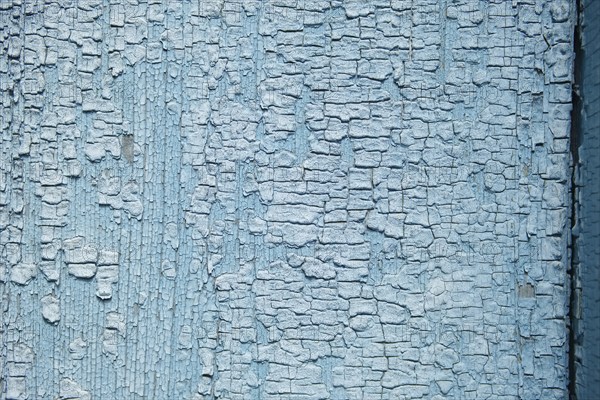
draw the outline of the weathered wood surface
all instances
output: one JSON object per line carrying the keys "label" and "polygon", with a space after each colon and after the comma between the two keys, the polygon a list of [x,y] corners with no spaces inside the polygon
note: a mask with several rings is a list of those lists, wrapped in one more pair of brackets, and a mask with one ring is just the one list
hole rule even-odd
{"label": "weathered wood surface", "polygon": [[570,158],[569,144],[574,6],[568,1],[299,0],[189,1],[42,0],[0,2],[1,49],[0,248],[1,342],[1,399],[443,399],[564,399],[567,388],[567,331]]}

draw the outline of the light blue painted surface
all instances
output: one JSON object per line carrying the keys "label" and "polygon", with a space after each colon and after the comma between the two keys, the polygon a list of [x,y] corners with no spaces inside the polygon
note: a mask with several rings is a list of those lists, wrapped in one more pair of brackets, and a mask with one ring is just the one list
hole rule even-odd
{"label": "light blue painted surface", "polygon": [[0,4],[3,51],[0,60],[3,99],[0,192],[0,292],[2,296],[2,399],[206,399],[402,399],[565,398],[567,382],[566,338],[570,93],[574,9],[570,2],[320,1],[123,2],[94,0],[53,3],[13,1]]}

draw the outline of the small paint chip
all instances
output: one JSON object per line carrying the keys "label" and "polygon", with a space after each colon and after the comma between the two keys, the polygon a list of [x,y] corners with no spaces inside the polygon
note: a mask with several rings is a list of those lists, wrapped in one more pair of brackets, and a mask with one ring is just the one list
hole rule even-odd
{"label": "small paint chip", "polygon": [[93,277],[96,273],[97,268],[96,264],[90,263],[83,264],[68,264],[68,270],[69,274],[77,278],[85,279],[89,279]]}
{"label": "small paint chip", "polygon": [[20,285],[26,285],[36,276],[37,272],[37,268],[35,264],[27,263],[20,263],[13,267],[11,271],[11,278],[10,276],[11,281]]}
{"label": "small paint chip", "polygon": [[134,158],[134,136],[132,135],[125,135],[121,137],[121,152],[125,159],[130,163],[132,163]]}
{"label": "small paint chip", "polygon": [[518,294],[519,298],[534,298],[535,296],[535,290],[534,286],[528,283],[527,284],[521,285],[518,286]]}
{"label": "small paint chip", "polygon": [[41,299],[42,307],[42,316],[48,323],[53,324],[57,324],[60,319],[60,303],[58,298],[54,295],[50,294],[45,296]]}

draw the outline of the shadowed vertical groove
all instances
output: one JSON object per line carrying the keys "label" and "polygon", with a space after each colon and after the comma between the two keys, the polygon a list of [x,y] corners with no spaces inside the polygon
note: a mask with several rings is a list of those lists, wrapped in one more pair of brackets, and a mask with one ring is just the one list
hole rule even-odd
{"label": "shadowed vertical groove", "polygon": [[576,10],[573,45],[575,56],[573,70],[572,99],[571,126],[570,134],[571,172],[570,206],[571,210],[571,246],[570,263],[568,271],[569,287],[570,287],[569,296],[568,345],[568,391],[570,400],[577,400],[577,392],[576,388],[577,382],[577,353],[576,348],[579,344],[578,331],[579,318],[578,314],[580,298],[578,280],[579,275],[578,260],[577,235],[578,213],[578,183],[577,176],[579,168],[579,148],[581,143],[580,132],[582,128],[581,124],[582,106],[580,94],[580,87],[582,80],[583,49],[581,44],[580,15],[582,5],[580,0],[575,4]]}
{"label": "shadowed vertical groove", "polygon": [[572,238],[572,283],[570,311],[569,393],[572,399],[596,399],[600,394],[600,361],[599,332],[600,274],[598,268],[598,262],[600,254],[598,243],[600,237],[599,180],[600,115],[599,111],[600,99],[598,88],[600,84],[600,46],[599,41],[600,31],[597,21],[600,14],[599,2],[592,0],[577,0],[578,11],[574,45],[575,54],[571,149],[573,159]]}

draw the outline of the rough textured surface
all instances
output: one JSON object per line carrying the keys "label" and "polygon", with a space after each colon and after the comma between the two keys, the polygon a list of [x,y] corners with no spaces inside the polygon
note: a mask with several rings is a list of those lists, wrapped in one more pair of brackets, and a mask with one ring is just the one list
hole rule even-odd
{"label": "rough textured surface", "polygon": [[0,290],[2,310],[0,379],[3,399],[443,399],[564,399],[567,391],[567,333],[570,158],[569,145],[574,8],[570,1],[296,0],[194,1],[72,0],[56,2],[4,0],[0,3],[2,96],[0,182]]}

